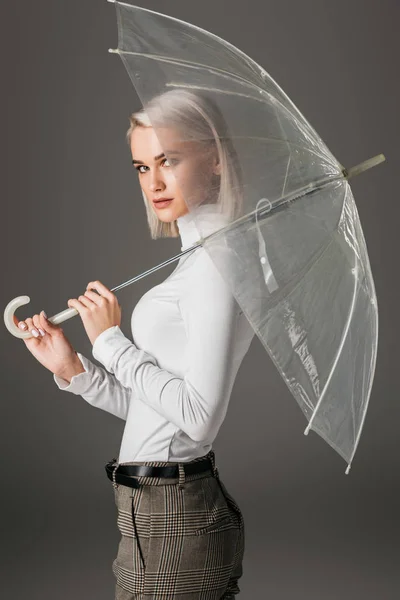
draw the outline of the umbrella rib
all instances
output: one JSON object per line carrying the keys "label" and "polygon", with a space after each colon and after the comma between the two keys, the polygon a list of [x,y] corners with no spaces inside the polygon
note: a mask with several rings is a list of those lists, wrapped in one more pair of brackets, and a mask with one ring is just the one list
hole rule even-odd
{"label": "umbrella rib", "polygon": [[[286,172],[285,175],[285,179],[283,185],[282,193],[284,194],[285,192],[287,180],[288,178],[289,168],[291,161],[291,154],[289,154],[287,162]],[[290,143],[286,141],[285,143]]]}
{"label": "umbrella rib", "polygon": [[[333,164],[328,159],[332,157],[332,155],[322,154],[318,152],[311,148],[308,148],[302,145],[296,143],[288,139],[279,138],[271,137],[247,136],[231,136],[231,139],[241,139],[260,140],[271,141],[279,143],[284,144],[288,143],[291,147],[296,148],[314,155],[318,158],[327,160],[328,164]],[[333,166],[338,166],[338,163],[335,158],[336,164]]]}
{"label": "umbrella rib", "polygon": [[[190,28],[201,33],[201,34],[213,39],[220,43],[225,47],[229,49],[234,53],[237,53],[240,57],[244,59],[248,66],[253,65],[255,74],[259,71],[262,75],[267,74],[271,81],[277,88],[283,96],[288,98],[289,102],[298,110],[280,87],[266,71],[253,59],[241,50],[228,41],[213,33],[193,24],[190,24]],[[122,5],[131,9],[138,10],[159,16],[165,19],[166,15],[162,13],[141,7],[134,6],[126,3],[113,0],[109,0],[119,5]],[[187,27],[188,23],[182,20],[172,16],[168,16],[167,19],[183,25]],[[122,52],[118,48],[117,52]]]}
{"label": "umbrella rib", "polygon": [[[261,94],[265,94],[273,104],[279,103],[281,109],[287,112],[293,120],[297,123],[298,127],[304,131],[304,127],[307,127],[307,134],[314,141],[325,146],[320,137],[304,118],[301,123],[295,114],[291,112],[276,98],[272,94],[255,83],[250,81],[243,77],[234,74],[224,70],[200,63],[196,64],[182,59],[173,59],[159,55],[140,52],[127,51],[118,49],[116,50],[108,50],[119,54],[136,56],[180,66],[200,70],[204,69],[211,73],[219,75],[234,82],[242,84],[249,88],[257,91]],[[258,98],[237,92],[229,92],[213,88],[213,91],[219,91],[223,93],[230,93],[238,96],[240,95],[261,102],[266,102],[262,98]],[[177,87],[178,83],[166,84],[171,87]],[[291,104],[297,112],[299,112],[296,106],[291,101]],[[183,83],[182,87],[190,87]],[[203,86],[198,86],[199,90]]]}
{"label": "umbrella rib", "polygon": [[[357,279],[355,279],[351,306],[349,311],[348,316],[345,327],[344,327],[340,342],[332,368],[321,393],[312,415],[310,419],[307,427],[304,432],[305,435],[307,435],[312,425],[312,423],[321,404],[327,390],[332,377],[335,370],[343,349],[345,341],[347,338],[350,326],[351,319],[354,311],[355,303],[357,295]],[[325,248],[324,253],[329,246],[334,240],[333,235],[330,244]]]}
{"label": "umbrella rib", "polygon": [[230,80],[244,84],[251,89],[257,90],[261,93],[265,93],[271,96],[272,100],[274,98],[271,94],[256,84],[243,77],[222,69],[201,63],[195,63],[181,59],[175,59],[155,54],[151,54],[142,52],[125,51],[118,48],[117,50],[112,52],[120,54],[136,56],[180,66],[184,66],[190,68],[200,70],[204,69],[213,74],[220,75]]}
{"label": "umbrella rib", "polygon": [[[305,125],[311,137],[315,137],[323,143],[319,135],[300,111],[294,103],[270,74],[259,64],[252,58],[233,44],[217,35],[191,23],[190,25],[191,29],[200,33],[214,40],[244,60],[248,67],[253,69],[254,73],[261,77],[264,80],[267,76],[270,83],[292,108],[295,113],[290,113],[293,118],[296,115],[301,117],[303,130]],[[164,19],[167,18],[165,14],[142,7],[134,6],[123,2],[115,1],[116,5],[122,5],[132,10],[137,10],[158,16]],[[167,16],[168,20],[172,21],[186,27],[190,24],[181,19],[171,16]],[[242,78],[243,82],[252,87],[256,87],[261,93],[269,93],[264,90],[255,84],[251,84],[247,80]],[[127,51],[109,49],[109,52],[123,53],[130,53]]]}
{"label": "umbrella rib", "polygon": [[[260,76],[264,79],[267,76],[270,82],[284,99],[291,105],[293,109],[303,120],[311,132],[314,132],[315,135],[319,137],[317,133],[311,125],[305,118],[294,103],[269,73],[259,64],[252,58],[233,44],[217,35],[198,26],[193,24],[189,24],[183,20],[172,16],[168,16],[167,19],[177,23],[186,27],[190,25],[191,29],[198,32],[205,36],[214,40],[228,49],[234,54],[236,54],[242,59],[243,59],[249,68],[253,67],[254,73]],[[162,13],[145,8],[136,6],[133,6],[123,2],[116,1],[115,4],[125,6],[131,9],[138,10],[159,16],[165,19],[166,15]],[[109,52],[121,52],[121,50],[113,50],[109,49]],[[261,91],[261,88],[257,88]]]}
{"label": "umbrella rib", "polygon": [[[176,82],[166,83],[166,87],[193,89],[220,93],[248,98],[261,103],[265,104],[265,99],[258,97],[256,97],[240,92],[211,87]],[[260,89],[260,91],[266,94],[269,98],[272,104],[275,104],[279,103],[283,110],[289,110],[269,92]],[[299,122],[293,114],[289,112],[290,117],[297,123],[299,124]],[[264,138],[267,139],[275,139],[284,142],[289,141],[282,138]],[[257,139],[265,139],[249,136],[241,136],[242,138]],[[327,148],[318,135],[318,137],[320,146]],[[329,156],[333,156],[329,150]],[[315,155],[321,157],[320,153]],[[235,136],[239,140],[240,136]],[[302,149],[302,146],[296,146]],[[296,145],[291,142],[294,147]]]}
{"label": "umbrella rib", "polygon": [[[355,442],[349,461],[348,466],[346,470],[346,475],[349,472],[353,458],[357,449],[360,438],[364,424],[366,416],[367,409],[370,401],[370,394],[373,383],[373,378],[369,377],[369,386],[367,396],[366,408],[362,416]],[[375,340],[376,344],[376,348],[372,358],[372,363],[370,372],[374,372],[375,368],[377,354],[378,334],[378,319],[377,312],[375,312],[377,326]]]}
{"label": "umbrella rib", "polygon": [[[195,69],[207,69],[210,73],[218,74],[233,81],[242,83],[251,89],[257,90],[261,94],[265,94],[274,105],[279,104],[281,110],[285,111],[302,131],[306,125],[308,137],[320,146],[325,147],[331,157],[335,159],[321,139],[310,127],[303,117],[303,122],[299,121],[295,115],[276,98],[270,93],[254,83],[250,82],[246,79],[216,68],[210,67],[201,63],[195,64],[183,60],[171,59],[157,55],[152,55],[144,53],[125,51],[117,49],[117,53],[138,56],[167,63]],[[189,89],[201,89],[244,97],[258,102],[265,103],[265,99],[251,96],[238,92],[223,90],[216,88],[207,88],[204,86],[193,86],[182,83],[174,82],[166,84],[166,87],[181,87]]]}

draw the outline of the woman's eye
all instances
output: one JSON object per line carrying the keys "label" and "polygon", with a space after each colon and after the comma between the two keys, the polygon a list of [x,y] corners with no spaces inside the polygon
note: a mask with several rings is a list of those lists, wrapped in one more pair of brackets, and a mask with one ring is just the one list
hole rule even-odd
{"label": "woman's eye", "polygon": [[173,159],[173,158],[169,160],[166,157],[163,162],[165,165],[165,162],[169,163],[165,166],[170,166],[178,164],[178,160],[177,159]]}
{"label": "woman's eye", "polygon": [[[177,164],[178,161],[175,159],[171,159],[169,162],[167,158],[163,158],[161,165],[169,167],[173,164]],[[139,165],[134,168],[140,173],[145,173],[148,168],[146,165]]]}

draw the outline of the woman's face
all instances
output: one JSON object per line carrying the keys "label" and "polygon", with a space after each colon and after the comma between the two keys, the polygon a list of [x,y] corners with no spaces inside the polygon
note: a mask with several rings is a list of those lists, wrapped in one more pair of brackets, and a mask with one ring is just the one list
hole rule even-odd
{"label": "woman's face", "polygon": [[[172,164],[168,162],[153,127],[136,126],[131,135],[131,149],[133,166],[137,169],[140,185],[151,207],[159,219],[164,222],[171,222],[189,212],[188,207],[192,208],[211,196],[213,188],[213,177],[219,173],[219,166],[215,158],[215,153],[210,151],[210,147],[198,142],[183,142],[174,130],[168,129],[160,129],[159,133]],[[161,199],[168,199],[167,203],[156,202]]]}

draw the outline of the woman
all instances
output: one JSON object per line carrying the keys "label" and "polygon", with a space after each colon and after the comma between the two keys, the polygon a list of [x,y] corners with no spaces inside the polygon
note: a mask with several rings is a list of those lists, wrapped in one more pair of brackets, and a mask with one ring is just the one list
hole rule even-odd
{"label": "woman", "polygon": [[[253,331],[219,272],[203,246],[181,257],[176,268],[167,279],[144,294],[133,311],[131,323],[134,344],[120,330],[121,312],[115,295],[100,282],[90,282],[84,295],[68,301],[68,305],[77,309],[93,347],[92,354],[105,368],[96,365],[73,349],[60,327],[52,325],[42,313],[24,321],[30,331],[40,330],[38,336],[23,341],[36,358],[54,373],[54,379],[60,389],[79,395],[93,405],[126,420],[118,461],[106,464],[107,475],[113,480],[121,538],[113,569],[116,579],[116,600],[126,600],[135,598],[228,599],[239,593],[238,581],[243,572],[244,528],[242,512],[217,475],[212,444],[224,419],[236,374],[253,336]],[[183,250],[195,244],[200,236],[195,224],[199,224],[203,237],[220,228],[241,211],[239,165],[224,122],[215,104],[205,96],[182,90],[172,90],[153,99],[143,110],[131,115],[127,139],[131,149],[133,166],[137,169],[152,238],[180,236]],[[162,152],[166,147],[173,166]]]}

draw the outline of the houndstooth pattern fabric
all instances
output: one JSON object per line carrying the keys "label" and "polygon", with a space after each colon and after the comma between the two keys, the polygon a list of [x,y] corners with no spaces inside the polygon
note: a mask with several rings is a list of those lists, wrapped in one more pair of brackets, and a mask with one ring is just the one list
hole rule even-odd
{"label": "houndstooth pattern fabric", "polygon": [[[114,491],[118,515],[117,524],[121,535],[117,556],[113,562],[112,569],[116,579],[115,600],[173,600],[230,600],[241,591],[237,583],[243,572],[242,562],[244,551],[244,523],[242,514],[237,504],[220,479],[215,464],[215,456],[212,449],[206,456],[197,458],[190,462],[210,459],[213,467],[202,473],[185,476],[182,468],[178,478],[135,477],[142,485],[137,489],[118,484]],[[179,463],[148,461],[123,463],[153,466],[169,466]]]}

